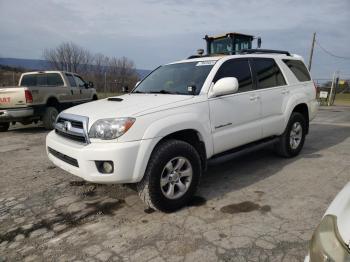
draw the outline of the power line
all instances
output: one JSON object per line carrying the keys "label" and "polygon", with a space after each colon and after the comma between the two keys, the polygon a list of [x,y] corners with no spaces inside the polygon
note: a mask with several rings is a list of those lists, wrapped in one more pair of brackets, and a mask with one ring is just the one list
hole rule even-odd
{"label": "power line", "polygon": [[322,50],[329,55],[333,57],[341,59],[350,60],[350,57],[345,57],[337,55],[334,54],[326,49],[321,45],[320,44],[318,41],[319,40],[315,40],[316,43],[320,48]]}

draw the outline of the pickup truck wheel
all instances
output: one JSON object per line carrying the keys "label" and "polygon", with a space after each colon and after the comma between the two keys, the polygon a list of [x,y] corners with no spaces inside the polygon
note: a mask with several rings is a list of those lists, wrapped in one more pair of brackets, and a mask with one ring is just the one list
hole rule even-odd
{"label": "pickup truck wheel", "polygon": [[301,114],[297,112],[293,112],[291,116],[286,129],[284,133],[279,137],[279,141],[275,145],[275,150],[278,155],[285,157],[293,157],[299,154],[303,146],[305,140],[306,130],[306,122],[305,117]]}
{"label": "pickup truck wheel", "polygon": [[43,126],[44,124],[45,129],[50,130],[54,129],[55,122],[58,115],[58,110],[54,107],[47,107],[44,114],[42,121],[43,121]]}
{"label": "pickup truck wheel", "polygon": [[193,146],[183,141],[177,140],[167,140],[156,147],[150,158],[145,174],[141,182],[137,183],[137,190],[141,199],[151,208],[165,212],[171,212],[177,210],[186,205],[193,196],[199,184],[201,173],[201,167],[200,156]]}
{"label": "pickup truck wheel", "polygon": [[9,127],[10,127],[10,123],[8,122],[4,123],[0,123],[0,132],[4,132],[8,131]]}

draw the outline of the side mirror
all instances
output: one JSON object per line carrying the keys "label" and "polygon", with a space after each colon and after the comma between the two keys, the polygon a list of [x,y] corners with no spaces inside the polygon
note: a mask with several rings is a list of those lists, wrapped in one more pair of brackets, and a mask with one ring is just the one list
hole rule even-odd
{"label": "side mirror", "polygon": [[261,37],[258,37],[257,42],[257,48],[260,48],[262,43],[262,41]]}
{"label": "side mirror", "polygon": [[88,87],[89,88],[94,88],[94,83],[90,81],[89,80]]}
{"label": "side mirror", "polygon": [[239,85],[238,82],[237,78],[233,77],[224,77],[226,78],[222,78],[217,81],[212,88],[212,90],[209,97],[216,97],[231,94],[236,93],[238,90]]}
{"label": "side mirror", "polygon": [[122,89],[123,94],[124,93],[128,93],[129,91],[128,86],[123,86]]}
{"label": "side mirror", "polygon": [[140,83],[142,81],[138,81],[135,85],[136,88]]}

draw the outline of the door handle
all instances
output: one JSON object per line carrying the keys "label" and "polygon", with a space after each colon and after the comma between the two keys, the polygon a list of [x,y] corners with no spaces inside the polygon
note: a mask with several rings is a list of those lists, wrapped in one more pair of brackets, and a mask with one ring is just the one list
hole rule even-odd
{"label": "door handle", "polygon": [[286,89],[285,88],[282,92],[282,94],[289,94],[290,91]]}
{"label": "door handle", "polygon": [[252,95],[251,97],[250,95],[250,100],[253,101],[260,99],[258,98],[260,97],[256,95]]}

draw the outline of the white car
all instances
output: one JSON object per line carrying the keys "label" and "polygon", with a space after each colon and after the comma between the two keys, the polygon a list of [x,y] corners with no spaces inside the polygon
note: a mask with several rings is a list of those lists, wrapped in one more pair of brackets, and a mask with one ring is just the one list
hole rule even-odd
{"label": "white car", "polygon": [[276,151],[284,157],[292,157],[297,155],[303,147],[305,137],[309,129],[309,123],[315,116],[318,106],[314,84],[301,58],[286,52],[270,51],[264,50],[265,53],[202,57],[184,60],[159,67],[139,83],[131,93],[73,107],[61,113],[57,119],[55,130],[48,134],[46,142],[48,156],[54,164],[74,175],[94,183],[136,183],[140,197],[150,207],[163,211],[172,211],[183,207],[195,193],[202,173],[206,168],[207,160],[240,148],[244,146],[274,139]]}
{"label": "white car", "polygon": [[310,242],[310,246],[309,255],[305,258],[305,262],[331,261],[340,262],[350,261],[350,183],[348,183],[338,194],[327,210],[321,222],[316,229]]}

